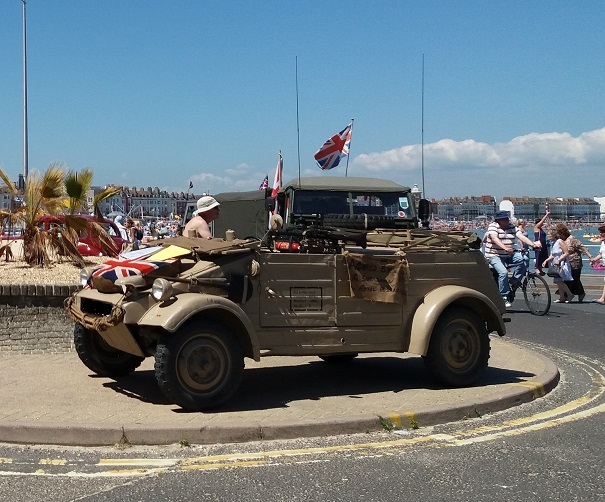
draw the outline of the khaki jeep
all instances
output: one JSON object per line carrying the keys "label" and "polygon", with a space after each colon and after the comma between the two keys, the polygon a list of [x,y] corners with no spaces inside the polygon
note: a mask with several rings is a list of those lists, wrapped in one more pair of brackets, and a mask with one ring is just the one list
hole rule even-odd
{"label": "khaki jeep", "polygon": [[431,375],[447,386],[468,386],[477,380],[487,366],[490,349],[489,332],[504,335],[504,304],[474,234],[440,232],[415,228],[357,230],[332,228],[318,221],[303,228],[297,227],[269,230],[263,239],[200,239],[184,237],[161,240],[161,246],[149,258],[106,264],[95,270],[83,270],[83,288],[65,302],[68,311],[75,323],[75,347],[83,363],[96,374],[112,377],[123,376],[135,370],[146,357],[155,357],[155,374],[159,387],[171,401],[188,410],[206,410],[218,407],[234,395],[242,379],[245,358],[255,359],[275,355],[316,355],[328,362],[347,362],[361,353],[408,352],[422,356]]}

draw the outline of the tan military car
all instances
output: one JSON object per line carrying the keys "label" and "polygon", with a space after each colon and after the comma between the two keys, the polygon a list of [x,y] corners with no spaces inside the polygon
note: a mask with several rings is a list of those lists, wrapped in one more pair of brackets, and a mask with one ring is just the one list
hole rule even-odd
{"label": "tan military car", "polygon": [[[491,331],[504,336],[504,304],[474,234],[461,232],[449,233],[413,228],[345,229],[324,225],[318,212],[309,223],[292,225],[267,231],[262,239],[201,239],[182,237],[162,240],[161,247],[151,248],[149,257],[111,262],[96,269],[82,271],[83,289],[66,301],[67,310],[75,322],[75,346],[83,363],[97,374],[110,377],[123,376],[135,370],[146,357],[155,357],[155,375],[161,391],[173,402],[188,410],[208,410],[220,405],[234,395],[242,379],[245,359],[276,355],[316,355],[328,362],[347,362],[361,353],[408,352],[422,356],[431,375],[447,386],[467,386],[476,381],[488,364]],[[407,187],[389,187],[401,191],[393,203],[405,205],[405,218],[418,222],[415,212]],[[360,205],[379,201],[376,193],[363,201],[350,191],[345,199]],[[295,193],[288,206],[293,211]]]}

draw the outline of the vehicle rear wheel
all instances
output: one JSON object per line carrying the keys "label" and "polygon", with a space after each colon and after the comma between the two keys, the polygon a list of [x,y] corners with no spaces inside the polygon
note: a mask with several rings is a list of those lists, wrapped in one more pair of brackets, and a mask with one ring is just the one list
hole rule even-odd
{"label": "vehicle rear wheel", "polygon": [[244,359],[242,349],[235,335],[223,326],[215,324],[197,325],[189,324],[174,334],[165,335],[156,348],[155,375],[159,386],[163,393],[173,402],[185,409],[195,411],[201,411],[215,408],[229,399],[236,391],[242,379],[244,364]]}
{"label": "vehicle rear wheel", "polygon": [[79,324],[76,324],[74,330],[74,343],[78,356],[85,365],[87,367],[99,376],[110,377],[119,377],[127,375],[131,373],[140,366],[144,358],[130,354],[114,348],[107,344],[100,334],[93,330],[90,330]]}
{"label": "vehicle rear wheel", "polygon": [[471,310],[464,308],[452,308],[445,311],[437,321],[432,334],[427,354],[424,358],[427,367],[433,376],[443,383],[450,386],[467,386],[476,381],[487,366],[489,357],[490,345],[488,334],[485,325],[479,316]]}
{"label": "vehicle rear wheel", "polygon": [[356,353],[352,353],[348,354],[338,354],[319,356],[322,360],[328,363],[340,364],[349,362],[355,359],[359,355]]}

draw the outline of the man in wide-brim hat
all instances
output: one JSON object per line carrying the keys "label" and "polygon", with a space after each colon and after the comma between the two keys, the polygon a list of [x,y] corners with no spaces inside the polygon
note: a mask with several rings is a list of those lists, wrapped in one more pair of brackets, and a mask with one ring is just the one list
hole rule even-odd
{"label": "man in wide-brim hat", "polygon": [[210,230],[209,224],[219,217],[219,203],[211,196],[202,196],[197,202],[197,209],[193,212],[193,216],[189,222],[185,225],[183,235],[189,238],[194,231],[195,233],[194,237],[212,238],[212,234]]}

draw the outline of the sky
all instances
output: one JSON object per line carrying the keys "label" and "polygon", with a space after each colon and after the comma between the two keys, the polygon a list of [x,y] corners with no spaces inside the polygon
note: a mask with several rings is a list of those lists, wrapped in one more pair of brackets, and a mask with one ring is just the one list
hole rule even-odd
{"label": "sky", "polygon": [[[475,195],[558,197],[605,197],[605,4],[602,0],[554,1],[425,0],[375,1],[286,0],[224,1],[188,0],[27,0],[28,153],[30,174],[57,162],[70,170],[93,169],[93,185],[112,184],[186,192],[191,179],[196,194],[256,190],[267,174],[272,185],[280,150],[284,160],[283,181],[303,176],[364,176],[388,179],[409,186],[417,184],[429,198]],[[15,181],[23,170],[23,1],[0,0],[0,167]],[[350,157],[332,171],[321,171],[312,157],[326,139],[343,129],[354,118]]]}

